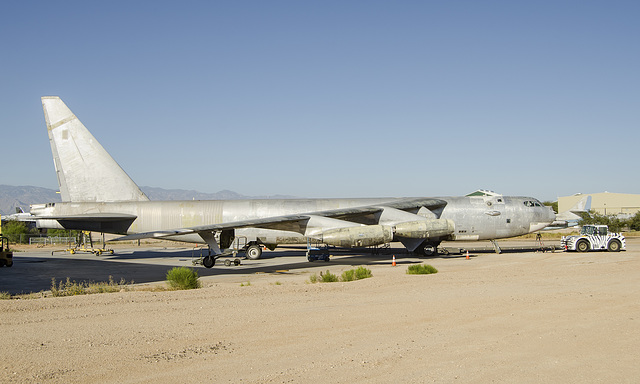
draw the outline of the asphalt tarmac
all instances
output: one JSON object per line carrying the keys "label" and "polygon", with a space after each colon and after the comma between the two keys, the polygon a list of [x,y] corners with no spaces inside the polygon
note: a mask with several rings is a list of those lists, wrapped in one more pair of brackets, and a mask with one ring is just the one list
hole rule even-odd
{"label": "asphalt tarmac", "polygon": [[[241,259],[241,264],[237,266],[225,266],[223,258],[217,260],[215,267],[208,269],[192,263],[200,257],[202,251],[191,248],[147,246],[122,248],[114,248],[114,255],[104,254],[97,256],[91,253],[77,253],[61,252],[61,247],[47,247],[15,252],[13,268],[0,268],[0,291],[16,295],[50,290],[53,278],[57,282],[69,280],[79,282],[100,282],[107,281],[111,278],[117,282],[124,281],[136,284],[147,284],[164,281],[166,272],[175,266],[195,267],[201,278],[211,281],[224,281],[230,279],[241,279],[251,275],[263,273],[316,273],[333,265],[358,265],[391,264],[394,254],[398,264],[422,263],[426,258],[410,254],[399,244],[392,244],[391,248],[381,250],[378,254],[373,254],[369,251],[361,252],[354,250],[345,251],[333,249],[329,263],[323,261],[307,262],[304,248],[279,248],[274,251],[265,251],[259,260]],[[489,242],[467,244],[448,243],[452,246],[476,246],[470,257],[476,257],[484,252],[493,252]],[[520,241],[518,242],[500,242],[502,248],[507,250],[509,245],[536,247],[535,241]],[[455,258],[466,257],[465,253],[436,256],[440,258]]]}

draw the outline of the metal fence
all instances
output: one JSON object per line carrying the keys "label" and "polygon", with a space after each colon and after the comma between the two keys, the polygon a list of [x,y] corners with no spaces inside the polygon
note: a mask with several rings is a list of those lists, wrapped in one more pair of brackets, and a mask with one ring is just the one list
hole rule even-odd
{"label": "metal fence", "polygon": [[26,239],[22,236],[29,236],[28,241],[29,244],[44,245],[76,245],[76,238],[72,237],[48,236],[44,237],[28,235],[20,235],[21,238],[20,241],[22,243],[26,242]]}

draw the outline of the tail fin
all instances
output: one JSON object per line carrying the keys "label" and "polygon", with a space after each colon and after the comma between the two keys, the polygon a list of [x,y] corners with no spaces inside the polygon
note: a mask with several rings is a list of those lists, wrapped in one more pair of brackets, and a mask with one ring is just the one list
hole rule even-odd
{"label": "tail fin", "polygon": [[592,199],[591,195],[587,195],[582,198],[573,206],[567,211],[569,211],[575,214],[586,212],[588,213],[591,209],[591,205]]}
{"label": "tail fin", "polygon": [[149,199],[99,143],[59,97],[42,97],[42,104],[59,185],[62,201],[81,202],[145,201]]}

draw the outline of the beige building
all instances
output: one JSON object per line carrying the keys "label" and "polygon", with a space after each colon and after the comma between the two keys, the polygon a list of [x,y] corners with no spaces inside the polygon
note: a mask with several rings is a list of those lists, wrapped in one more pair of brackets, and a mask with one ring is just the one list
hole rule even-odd
{"label": "beige building", "polygon": [[586,196],[591,196],[591,209],[599,214],[607,215],[628,214],[633,215],[640,210],[640,194],[627,194],[603,192],[604,193],[586,194],[578,194],[558,198],[558,211],[563,212],[571,208]]}

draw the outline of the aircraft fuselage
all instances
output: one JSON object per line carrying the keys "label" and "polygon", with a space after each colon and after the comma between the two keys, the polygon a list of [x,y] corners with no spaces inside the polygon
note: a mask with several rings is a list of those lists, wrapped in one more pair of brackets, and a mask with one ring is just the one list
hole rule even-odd
{"label": "aircraft fuselage", "polygon": [[[105,220],[93,221],[95,228],[87,228],[88,222],[45,219],[38,220],[38,227],[45,228],[87,229],[106,233],[133,234],[162,229],[183,228],[253,219],[365,206],[380,205],[399,199],[389,198],[367,198],[363,199],[302,199],[157,201],[92,203],[88,202],[64,202],[32,207],[32,213],[38,216],[51,217],[81,215],[105,215]],[[554,218],[553,212],[535,199],[526,197],[492,196],[468,197],[435,197],[448,203],[443,209],[434,211],[423,208],[416,212],[418,216],[452,220],[455,226],[454,232],[441,240],[490,240],[522,235],[542,229]],[[235,231],[237,236],[244,236],[251,240],[259,239],[264,244],[293,244],[306,242],[306,237],[298,232],[256,228],[240,228]],[[180,235],[179,240],[202,243],[202,237],[195,235]],[[359,224],[369,225],[377,224],[375,217],[360,219]],[[109,220],[108,214],[131,215],[130,219],[116,218]]]}

